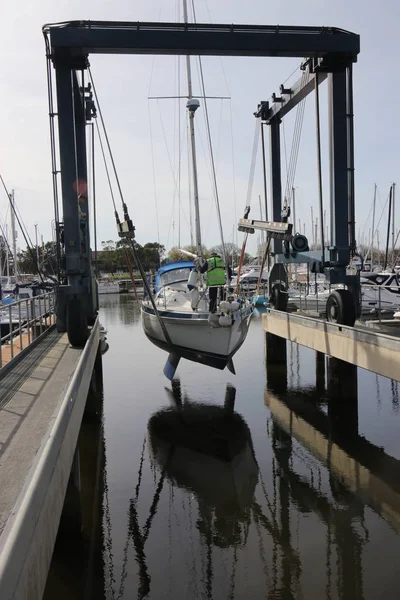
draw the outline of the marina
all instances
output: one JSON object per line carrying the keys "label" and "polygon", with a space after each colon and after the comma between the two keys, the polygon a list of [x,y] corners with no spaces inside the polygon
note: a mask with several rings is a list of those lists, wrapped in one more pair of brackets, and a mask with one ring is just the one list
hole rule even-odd
{"label": "marina", "polygon": [[[118,7],[102,20],[84,20],[71,2],[71,17],[43,18],[41,59],[46,77],[41,90],[27,77],[31,105],[48,119],[47,195],[54,207],[42,215],[40,167],[24,159],[20,187],[6,156],[0,179],[0,387],[0,600],[250,599],[293,600],[367,600],[399,598],[397,555],[400,547],[400,369],[400,273],[395,182],[371,185],[368,164],[382,179],[398,167],[382,149],[378,163],[365,136],[372,126],[356,93],[365,99],[365,63],[358,59],[364,38],[369,61],[372,35],[359,20],[343,19],[342,28],[304,23],[303,14],[296,25],[267,25],[259,13],[252,24],[230,22],[235,10],[214,23],[208,5],[180,0],[166,10],[173,19],[145,19],[123,15]],[[363,165],[363,194],[356,193],[356,171]],[[331,20],[338,15],[326,7],[313,17]],[[290,75],[272,70],[279,57]],[[363,126],[354,128],[358,113],[364,114]],[[34,132],[40,148],[44,126]],[[268,97],[265,82],[271,80],[274,92]],[[374,196],[368,214],[365,197]]]}

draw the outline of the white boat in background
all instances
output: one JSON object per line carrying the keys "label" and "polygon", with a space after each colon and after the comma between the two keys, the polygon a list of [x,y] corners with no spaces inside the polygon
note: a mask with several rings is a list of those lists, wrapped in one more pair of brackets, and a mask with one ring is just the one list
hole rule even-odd
{"label": "white boat in background", "polygon": [[[165,265],[157,273],[154,298],[145,298],[142,303],[142,321],[145,334],[154,344],[170,353],[163,372],[169,379],[173,378],[180,359],[185,358],[189,360],[220,369],[227,367],[234,374],[232,358],[246,338],[253,310],[252,306],[247,299],[237,297],[230,293],[226,286],[220,292],[215,313],[209,313],[209,304],[208,289],[201,274],[197,270],[194,262],[182,261]],[[191,69],[190,56],[186,56],[188,99],[186,106],[188,113],[192,156],[196,243],[197,255],[190,255],[201,262],[201,229],[195,143],[194,116],[200,105],[199,100],[192,97]],[[184,20],[187,24],[187,0],[183,0]]]}
{"label": "white boat in background", "polygon": [[362,299],[362,308],[363,312],[376,312],[380,311],[393,312],[397,312],[400,308],[400,275],[396,272],[361,272],[360,276]]}
{"label": "white boat in background", "polygon": [[[257,285],[260,278],[261,267],[254,266],[240,275],[239,282],[240,286],[246,291],[256,289]],[[266,285],[268,282],[268,269],[264,268],[262,273],[261,280],[261,285]],[[237,285],[237,277],[232,278],[232,285]]]}
{"label": "white boat in background", "polygon": [[[400,310],[400,275],[395,272],[360,272],[361,296],[361,310],[363,315],[383,313],[394,313]],[[319,284],[316,292],[313,288],[314,286],[310,284],[310,290],[308,294],[302,293],[296,290],[289,292],[289,304],[294,308],[316,311],[324,313],[327,299],[331,291],[323,284]]]}
{"label": "white boat in background", "polygon": [[98,289],[98,293],[99,295],[110,294],[119,294],[120,292],[120,287],[118,282],[107,280],[99,280],[97,281]]}

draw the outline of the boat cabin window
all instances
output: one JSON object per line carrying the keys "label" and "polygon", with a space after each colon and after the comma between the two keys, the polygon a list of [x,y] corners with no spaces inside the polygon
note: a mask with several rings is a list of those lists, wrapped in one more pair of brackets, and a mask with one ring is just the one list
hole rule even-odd
{"label": "boat cabin window", "polygon": [[21,291],[18,295],[18,297],[20,300],[25,299],[29,299],[30,297],[29,293],[23,292],[22,294]]}
{"label": "boat cabin window", "polygon": [[183,267],[185,268],[180,268],[165,272],[160,275],[158,287],[160,288],[164,286],[179,282],[186,281],[189,277],[192,267]]}
{"label": "boat cabin window", "polygon": [[390,280],[389,285],[391,290],[398,292],[399,292],[399,277],[397,273],[393,275],[393,276]]}

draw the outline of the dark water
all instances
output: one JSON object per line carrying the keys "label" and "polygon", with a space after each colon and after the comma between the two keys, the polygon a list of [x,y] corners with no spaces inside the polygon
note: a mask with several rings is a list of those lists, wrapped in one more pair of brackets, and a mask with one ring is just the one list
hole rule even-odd
{"label": "dark water", "polygon": [[[101,300],[101,320],[108,330],[109,351],[104,356],[104,430],[85,424],[80,443],[97,450],[83,465],[82,481],[87,519],[81,545],[58,544],[45,598],[121,599],[143,598],[180,600],[192,598],[235,599],[352,599],[399,598],[400,512],[400,421],[397,384],[360,369],[355,376],[347,369],[336,371],[331,384],[323,363],[316,364],[315,352],[287,344],[287,369],[280,364],[266,372],[261,320],[253,320],[246,342],[235,358],[236,376],[184,361],[179,365],[179,379],[172,387],[162,374],[166,354],[149,343],[142,332],[138,310],[131,296],[109,296]],[[353,397],[358,391],[358,411]]]}

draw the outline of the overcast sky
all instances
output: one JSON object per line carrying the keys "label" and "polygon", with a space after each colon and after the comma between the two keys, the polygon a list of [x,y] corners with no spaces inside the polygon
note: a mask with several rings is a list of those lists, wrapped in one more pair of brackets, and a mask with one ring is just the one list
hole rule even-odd
{"label": "overcast sky", "polygon": [[[180,59],[181,85],[177,85],[178,61],[177,57],[127,56],[92,56],[91,65],[124,194],[137,229],[139,243],[158,240],[168,246],[178,243],[179,221],[177,186],[179,165],[178,114],[181,122],[181,244],[190,243],[187,179],[188,168],[186,142],[185,103],[169,100],[149,101],[148,96],[185,94],[184,58]],[[35,222],[46,240],[50,238],[53,213],[45,54],[41,28],[44,23],[78,19],[103,20],[153,20],[174,21],[181,18],[181,3],[171,0],[88,0],[84,3],[77,0],[21,0],[2,4],[0,11],[0,48],[1,64],[0,87],[0,172],[9,188],[15,188],[17,204],[33,239]],[[354,68],[357,231],[367,239],[371,220],[367,221],[371,208],[375,181],[378,186],[377,218],[387,199],[390,183],[397,180],[399,160],[398,69],[399,42],[398,29],[400,6],[395,0],[370,3],[360,0],[282,0],[278,2],[231,0],[197,0],[195,4],[198,22],[337,26],[361,35],[361,52]],[[253,113],[259,100],[268,99],[300,64],[299,59],[245,58],[203,58],[206,93],[211,96],[230,96],[231,100],[208,100],[225,237],[232,242],[235,218],[241,215],[245,206],[255,126]],[[317,210],[317,184],[314,97],[307,100],[296,179],[297,215],[310,231],[310,208]],[[203,106],[196,115],[199,164],[199,184],[204,244],[210,246],[220,242],[210,179]],[[110,198],[101,161],[97,150],[98,241],[117,238]],[[324,182],[324,203],[328,201],[326,84],[321,85]],[[258,160],[252,198],[252,215],[259,216],[258,195],[262,193],[261,164]],[[283,146],[289,159],[295,114],[285,120]],[[0,189],[0,222],[7,217],[7,198]],[[193,58],[194,91],[200,92],[196,63]],[[381,248],[384,243],[386,214],[380,225]],[[283,189],[286,181],[285,153],[282,158]],[[152,155],[156,164],[153,177]],[[250,248],[255,249],[255,235]]]}

